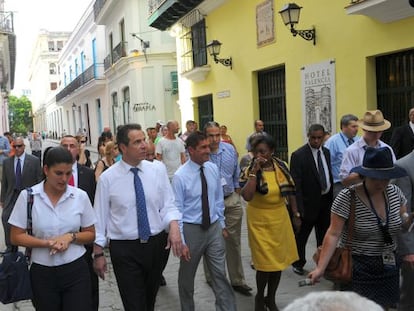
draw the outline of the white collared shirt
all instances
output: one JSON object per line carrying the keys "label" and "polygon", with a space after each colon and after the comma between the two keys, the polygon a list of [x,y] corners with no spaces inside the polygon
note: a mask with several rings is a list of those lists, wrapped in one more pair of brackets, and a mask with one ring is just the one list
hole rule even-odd
{"label": "white collared shirt", "polygon": [[[32,211],[33,236],[42,239],[48,239],[71,232],[78,232],[80,227],[88,227],[96,224],[96,217],[87,194],[82,190],[68,185],[65,192],[61,197],[55,207],[52,205],[47,195],[44,191],[44,181],[32,187],[34,197],[34,201]],[[47,266],[58,266],[72,262],[82,256],[85,252],[84,246],[79,244],[71,243],[66,251],[50,255],[50,248],[33,248],[31,258],[32,262]],[[27,191],[22,191],[17,200],[9,220],[10,224],[23,229],[27,229]]]}
{"label": "white collared shirt", "polygon": [[14,172],[16,172],[17,163],[19,158],[20,158],[21,164],[21,173],[23,173],[24,162],[25,158],[25,152],[23,152],[23,154],[19,157],[16,155],[15,154],[14,161]]}
{"label": "white collared shirt", "polygon": [[[368,146],[363,137],[348,147],[345,151],[343,157],[342,163],[340,169],[340,176],[341,180],[342,180],[349,176],[351,169],[358,166],[362,165],[365,151]],[[396,156],[395,158],[394,152],[390,146],[380,140],[379,139],[376,147],[374,148],[386,147],[390,148],[394,163],[396,160]]]}
{"label": "white collared shirt", "polygon": [[78,172],[77,161],[75,161],[72,166],[72,173],[74,180],[74,187],[78,188]]}
{"label": "white collared shirt", "polygon": [[[95,243],[103,247],[106,245],[107,239],[124,240],[134,240],[139,238],[136,201],[134,182],[134,173],[130,170],[132,167],[121,159],[102,173],[98,181],[94,204],[95,211],[97,215],[96,238]],[[137,166],[139,170],[138,174],[142,182],[144,191],[149,223],[152,236],[157,234],[164,230],[168,229],[169,223],[173,220],[181,220],[181,215],[174,203],[174,197],[165,166],[159,163],[155,163],[144,160]]]}
{"label": "white collared shirt", "polygon": [[414,134],[414,122],[413,124],[410,120],[409,122],[409,125],[410,127]]}

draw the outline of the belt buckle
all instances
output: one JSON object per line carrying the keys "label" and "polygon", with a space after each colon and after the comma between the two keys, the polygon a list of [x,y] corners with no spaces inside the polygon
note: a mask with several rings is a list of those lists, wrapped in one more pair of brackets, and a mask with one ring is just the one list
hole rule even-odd
{"label": "belt buckle", "polygon": [[148,243],[148,240],[140,239],[140,243],[143,244]]}

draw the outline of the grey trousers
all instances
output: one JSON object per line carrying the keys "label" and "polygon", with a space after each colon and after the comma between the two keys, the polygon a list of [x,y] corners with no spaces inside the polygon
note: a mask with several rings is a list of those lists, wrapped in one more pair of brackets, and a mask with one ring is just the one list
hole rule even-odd
{"label": "grey trousers", "polygon": [[191,258],[188,262],[181,259],[180,264],[178,279],[179,293],[182,311],[195,311],[194,298],[194,280],[201,257],[204,257],[211,273],[212,281],[212,286],[216,299],[216,310],[221,311],[237,311],[234,293],[230,284],[226,277],[225,268],[225,244],[221,227],[217,220],[208,230],[203,230],[200,225],[190,224],[184,223],[183,228],[183,232],[186,244],[189,248]]}
{"label": "grey trousers", "polygon": [[[243,212],[240,195],[234,192],[229,196],[224,199],[225,209],[224,213],[225,217],[226,228],[229,234],[228,238],[225,239],[226,251],[226,257],[227,269],[230,280],[232,286],[240,286],[246,284],[242,262],[241,257],[241,231]],[[207,281],[211,282],[210,272],[207,267],[205,260],[204,261],[204,270]]]}

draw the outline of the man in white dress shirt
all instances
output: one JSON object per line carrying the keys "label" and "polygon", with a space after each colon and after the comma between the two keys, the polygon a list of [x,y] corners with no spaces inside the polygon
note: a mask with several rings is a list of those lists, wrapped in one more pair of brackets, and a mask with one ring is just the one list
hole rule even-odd
{"label": "man in white dress shirt", "polygon": [[[181,256],[182,244],[178,222],[181,218],[181,214],[174,204],[174,198],[165,167],[146,161],[146,148],[145,133],[138,124],[127,124],[118,128],[117,139],[122,158],[103,173],[98,181],[94,205],[97,216],[96,237],[94,249],[94,264],[96,273],[103,279],[107,270],[106,261],[103,250],[109,240],[109,250],[122,301],[126,311],[147,310],[154,310],[155,299],[161,279],[163,256],[165,247],[171,247],[175,256]],[[142,194],[136,185],[137,179],[141,181],[147,220],[145,225],[142,219]],[[148,238],[142,234],[143,227],[148,223],[150,232]],[[168,239],[164,230],[169,229]]]}
{"label": "man in white dress shirt", "polygon": [[343,185],[347,187],[353,184],[357,184],[363,181],[361,178],[356,172],[350,173],[351,169],[362,164],[366,148],[369,147],[377,148],[382,147],[386,147],[390,148],[394,163],[396,160],[394,153],[391,147],[382,141],[380,139],[383,132],[391,127],[391,124],[388,120],[384,119],[382,112],[379,110],[374,110],[372,111],[367,111],[364,115],[363,119],[359,120],[358,123],[359,127],[363,129],[363,136],[359,140],[348,147],[344,153],[339,175],[342,181]]}

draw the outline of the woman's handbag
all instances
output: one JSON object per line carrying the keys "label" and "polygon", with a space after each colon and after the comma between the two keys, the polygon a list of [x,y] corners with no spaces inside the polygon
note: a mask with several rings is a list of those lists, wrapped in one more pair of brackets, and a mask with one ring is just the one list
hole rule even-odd
{"label": "woman's handbag", "polygon": [[[352,278],[352,246],[353,230],[355,218],[355,190],[350,188],[351,196],[351,202],[349,219],[348,226],[348,232],[347,239],[346,243],[344,247],[336,247],[335,251],[330,260],[325,270],[324,277],[327,279],[336,283],[347,283],[351,282]],[[318,264],[322,248],[320,245],[317,250],[313,256],[315,263]]]}
{"label": "woman's handbag", "polygon": [[[26,248],[26,255],[18,251],[16,252],[4,253],[2,262],[0,264],[0,302],[6,304],[28,299],[32,299],[32,294],[30,276],[29,268],[30,256],[30,249]],[[27,223],[27,228],[28,234],[32,234],[32,216],[33,195],[31,192],[31,187],[28,190],[27,211],[28,220]]]}

